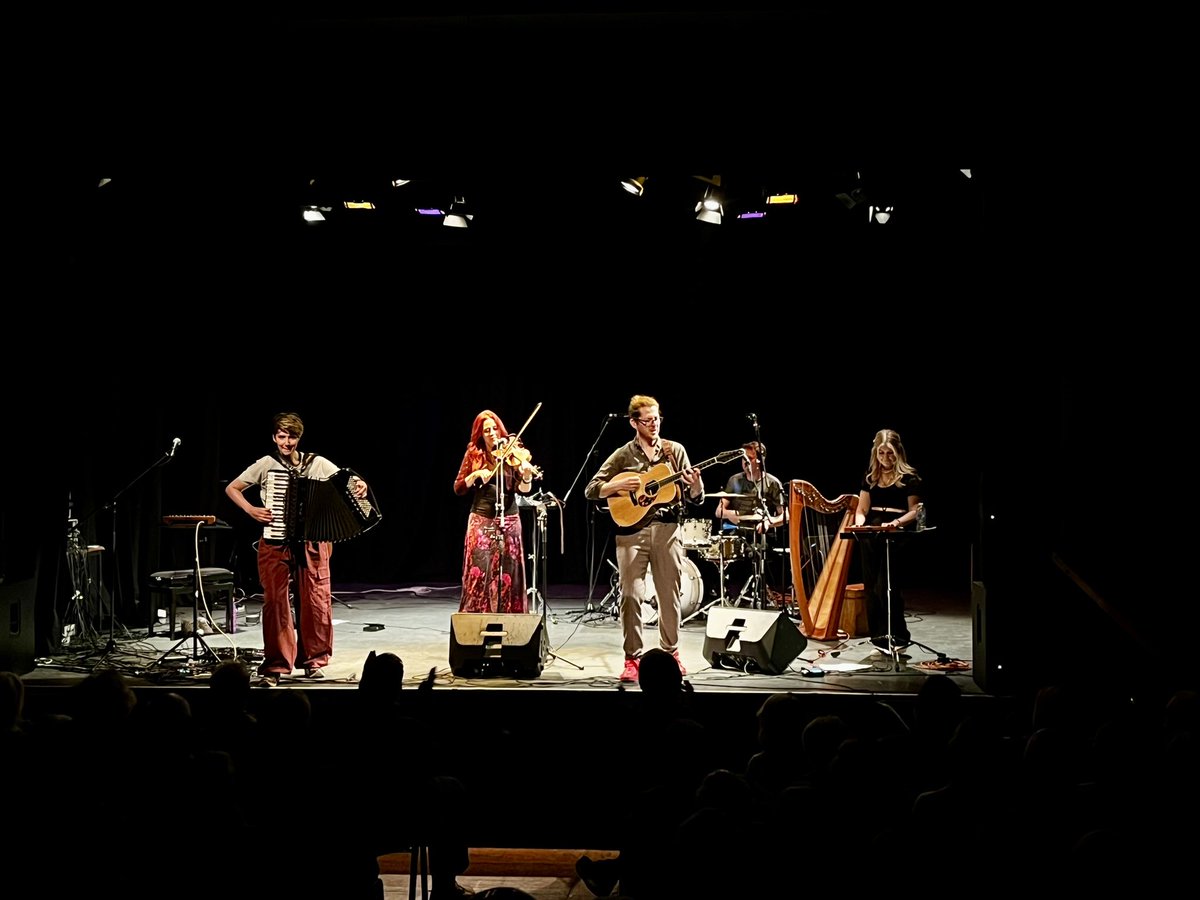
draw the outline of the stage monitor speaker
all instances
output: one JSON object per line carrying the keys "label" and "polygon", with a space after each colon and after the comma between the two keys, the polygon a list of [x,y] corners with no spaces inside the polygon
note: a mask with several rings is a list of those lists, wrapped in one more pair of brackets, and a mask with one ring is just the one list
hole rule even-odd
{"label": "stage monitor speaker", "polygon": [[537,678],[543,670],[548,653],[548,636],[543,615],[531,614],[456,613],[451,616],[449,659],[452,673],[464,677],[506,676],[520,678]]}
{"label": "stage monitor speaker", "polygon": [[13,582],[0,582],[0,670],[9,671],[19,675],[27,674],[35,669],[35,624],[34,619],[37,576]]}
{"label": "stage monitor speaker", "polygon": [[704,647],[704,655],[714,668],[726,667],[767,674],[782,674],[806,647],[807,640],[785,612],[777,611],[717,607],[708,609]]}

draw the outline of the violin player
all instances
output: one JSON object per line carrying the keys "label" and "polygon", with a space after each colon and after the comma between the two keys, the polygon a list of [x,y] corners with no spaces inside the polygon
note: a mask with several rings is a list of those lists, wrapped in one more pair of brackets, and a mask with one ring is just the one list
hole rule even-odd
{"label": "violin player", "polygon": [[526,593],[522,525],[518,510],[517,493],[527,494],[541,471],[531,463],[532,455],[517,437],[510,436],[502,420],[495,412],[485,409],[475,416],[467,445],[454,485],[455,495],[471,497],[464,547],[460,612],[528,613],[528,599]]}

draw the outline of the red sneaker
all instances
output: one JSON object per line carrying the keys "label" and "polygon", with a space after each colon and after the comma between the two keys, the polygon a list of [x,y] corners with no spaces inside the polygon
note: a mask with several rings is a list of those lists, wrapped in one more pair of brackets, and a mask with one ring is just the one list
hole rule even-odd
{"label": "red sneaker", "polygon": [[637,682],[639,677],[639,661],[635,658],[627,658],[622,672],[619,679],[622,682]]}
{"label": "red sneaker", "polygon": [[686,676],[687,672],[685,667],[680,658],[678,650],[675,650],[672,655],[679,667],[681,675]]}

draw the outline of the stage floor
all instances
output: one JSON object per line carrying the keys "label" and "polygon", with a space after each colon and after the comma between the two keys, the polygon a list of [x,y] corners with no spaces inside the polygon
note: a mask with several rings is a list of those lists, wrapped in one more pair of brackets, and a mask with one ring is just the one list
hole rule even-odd
{"label": "stage floor", "polygon": [[[610,691],[617,687],[623,664],[621,628],[612,602],[604,602],[607,585],[596,587],[589,602],[587,585],[549,586],[545,603],[545,626],[549,650],[537,677],[517,677],[501,670],[472,678],[452,671],[450,645],[453,615],[458,612],[458,584],[380,586],[347,585],[334,588],[334,654],[322,680],[306,680],[299,671],[280,683],[324,691],[356,687],[369,651],[397,653],[405,662],[407,681],[415,686],[434,672],[437,686],[469,690],[522,687],[540,690]],[[906,591],[906,621],[915,642],[898,665],[875,649],[864,636],[834,641],[803,640],[801,652],[776,674],[754,667],[734,668],[739,659],[727,657],[719,668],[706,657],[706,637],[716,637],[742,611],[749,611],[753,628],[793,611],[767,602],[762,610],[743,600],[741,606],[695,603],[692,616],[681,628],[680,655],[694,692],[813,692],[915,694],[929,676],[954,678],[964,693],[981,693],[971,670],[972,630],[968,596],[914,589]],[[261,660],[262,640],[258,625],[260,594],[239,602],[239,622],[233,633],[205,633],[200,641],[179,632],[168,636],[165,620],[152,636],[146,628],[132,629],[116,624],[111,634],[84,627],[74,643],[55,656],[39,659],[35,668],[23,676],[28,684],[49,685],[74,682],[100,667],[119,668],[137,685],[172,685],[206,680],[217,658],[241,658],[253,667]],[[211,617],[224,628],[225,610],[215,607]],[[657,627],[647,628],[648,646],[656,646]],[[190,624],[193,610],[188,606],[177,613]]]}

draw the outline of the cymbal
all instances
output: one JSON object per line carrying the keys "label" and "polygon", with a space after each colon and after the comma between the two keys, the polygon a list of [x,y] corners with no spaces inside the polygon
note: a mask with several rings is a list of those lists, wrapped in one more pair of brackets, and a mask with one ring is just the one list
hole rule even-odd
{"label": "cymbal", "polygon": [[705,492],[705,499],[714,498],[720,499],[737,498],[750,498],[754,496],[753,494],[748,494],[721,492]]}

